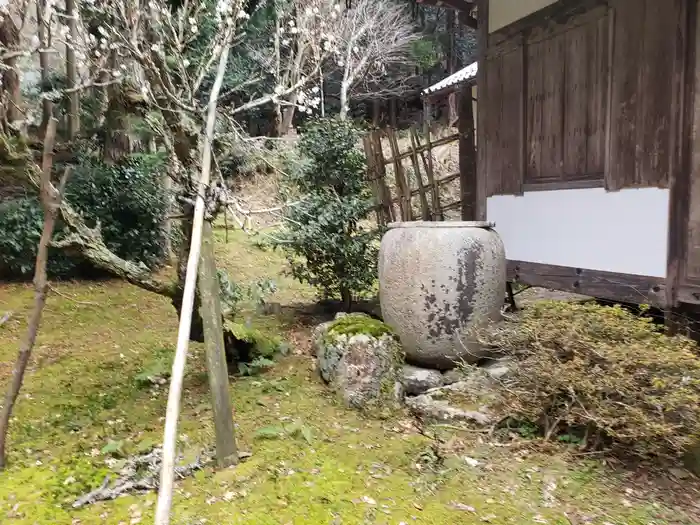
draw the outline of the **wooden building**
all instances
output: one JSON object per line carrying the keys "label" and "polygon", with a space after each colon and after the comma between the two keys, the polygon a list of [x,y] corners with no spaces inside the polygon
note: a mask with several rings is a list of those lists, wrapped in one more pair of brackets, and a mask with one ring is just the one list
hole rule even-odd
{"label": "wooden building", "polygon": [[[479,64],[477,78],[477,169],[468,192],[472,201],[465,218],[494,221],[507,249],[510,279],[531,285],[571,291],[622,302],[647,303],[667,310],[700,304],[700,83],[700,20],[697,14],[699,0],[476,0],[479,38]],[[444,0],[443,6],[474,14],[472,1]]]}

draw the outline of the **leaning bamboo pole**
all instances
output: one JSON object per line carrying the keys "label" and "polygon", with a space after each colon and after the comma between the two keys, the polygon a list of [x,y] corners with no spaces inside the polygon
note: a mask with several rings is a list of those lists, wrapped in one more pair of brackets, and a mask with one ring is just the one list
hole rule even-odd
{"label": "leaning bamboo pole", "polygon": [[229,46],[225,46],[220,57],[216,78],[210,95],[202,156],[202,165],[195,205],[189,255],[187,264],[176,350],[173,365],[167,406],[163,444],[163,454],[157,506],[155,520],[155,525],[168,525],[170,521],[176,453],[177,430],[183,381],[187,356],[200,257],[205,208],[204,196],[210,180],[212,149],[212,141],[216,118],[217,101],[221,88],[229,54]]}

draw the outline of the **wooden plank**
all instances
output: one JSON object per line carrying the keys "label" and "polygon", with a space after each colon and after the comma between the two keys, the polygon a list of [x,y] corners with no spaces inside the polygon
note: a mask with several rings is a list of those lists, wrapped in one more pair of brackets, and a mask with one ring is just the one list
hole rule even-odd
{"label": "wooden plank", "polygon": [[462,221],[475,221],[477,214],[477,183],[475,137],[473,106],[471,94],[471,86],[467,85],[462,88],[459,99],[459,129],[460,133],[459,148],[459,161],[461,204],[462,202],[461,217]]}
{"label": "wooden plank", "polygon": [[589,79],[588,68],[592,58],[589,46],[589,25],[584,25],[573,29],[564,35],[564,80],[563,93],[564,97],[563,106],[564,129],[563,138],[563,179],[568,179],[587,172],[587,138],[589,101],[593,94],[589,88]]}
{"label": "wooden plank", "polygon": [[486,195],[517,194],[522,193],[523,173],[523,158],[522,141],[524,141],[522,120],[524,111],[523,105],[523,69],[524,55],[522,46],[497,57],[486,58],[487,82],[486,91],[479,94],[480,104],[479,114],[485,111],[484,132],[480,134],[484,142],[486,174]]}
{"label": "wooden plank", "polygon": [[500,135],[503,113],[501,105],[501,101],[504,96],[504,89],[501,75],[502,63],[502,57],[497,58],[487,58],[485,64],[487,83],[486,87],[483,91],[479,91],[480,108],[485,118],[483,130],[483,138],[485,154],[485,162],[487,190],[487,197],[501,193],[501,176],[503,160],[500,151],[502,146]]}
{"label": "wooden plank", "polygon": [[607,7],[608,0],[558,0],[545,7],[534,12],[518,20],[511,24],[488,35],[488,47],[495,46],[524,32],[539,32],[539,37],[547,37],[556,32],[564,25],[579,17],[585,17],[596,8]]}
{"label": "wooden plank", "polygon": [[514,51],[503,56],[501,73],[503,85],[503,97],[501,101],[501,122],[503,127],[500,131],[502,140],[500,150],[502,156],[501,187],[501,194],[522,194],[524,152],[523,154],[524,129],[523,122],[525,110],[523,105],[524,97],[524,57],[523,42],[520,41],[519,45]]}
{"label": "wooden plank", "polygon": [[[678,151],[674,158],[674,168],[671,175],[670,186],[668,269],[668,280],[675,287],[669,299],[674,306],[681,302],[698,304],[700,295],[700,88],[700,53],[697,48],[700,44],[700,39],[688,37],[700,33],[700,18],[698,14],[698,4],[694,0],[685,5],[689,25],[681,27],[685,45],[685,60],[688,68],[677,67],[678,83],[685,88],[679,92],[683,95],[678,102],[675,113],[680,116],[678,129],[674,137]],[[689,141],[684,140],[688,136]]]}
{"label": "wooden plank", "polygon": [[528,104],[526,112],[527,116],[527,164],[525,176],[525,182],[537,181],[542,178],[541,169],[542,148],[543,144],[542,125],[542,111],[544,95],[543,86],[545,62],[543,53],[544,47],[542,43],[528,45],[527,70],[528,85],[527,92]]}
{"label": "wooden plank", "polygon": [[640,87],[640,73],[644,58],[643,34],[646,0],[614,0],[614,38],[613,47],[610,119],[609,155],[606,176],[606,188],[612,191],[635,185],[641,153],[636,144],[638,134],[637,127]]}
{"label": "wooden plank", "polygon": [[606,121],[607,110],[609,67],[608,61],[609,49],[609,19],[607,10],[598,20],[590,25],[587,32],[589,55],[588,67],[589,89],[590,94],[587,109],[586,148],[586,172],[600,174],[602,179],[605,167]]}
{"label": "wooden plank", "polygon": [[647,187],[651,186],[668,187],[668,179],[670,159],[671,117],[671,108],[673,96],[675,55],[679,21],[679,9],[681,0],[667,0],[663,2],[656,0],[645,0],[645,15],[642,30],[642,39],[644,52],[640,72],[637,112],[637,150],[643,153],[638,157],[635,184]]}
{"label": "wooden plank", "polygon": [[422,219],[426,221],[430,220],[431,216],[431,212],[427,198],[427,196],[423,181],[419,163],[418,161],[417,146],[418,148],[417,133],[415,129],[412,125],[409,130],[411,141],[411,158],[412,164],[418,187],[418,191],[420,196]]}
{"label": "wooden plank", "polygon": [[541,162],[541,178],[549,180],[556,179],[562,179],[563,173],[564,94],[565,55],[564,54],[566,35],[560,35],[543,42],[545,62],[543,85],[542,118],[542,124],[543,146]]}
{"label": "wooden plank", "polygon": [[222,314],[214,249],[214,239],[211,222],[205,220],[203,226],[201,252],[197,283],[200,301],[200,314],[202,319],[206,360],[214,420],[217,464],[222,469],[238,463],[238,456],[233,417],[233,411],[229,389],[229,381],[224,342]]}
{"label": "wooden plank", "polygon": [[566,291],[608,300],[634,304],[649,304],[653,306],[663,308],[666,302],[665,279],[660,277],[644,276],[536,263],[513,260],[509,260],[507,264],[507,272],[508,280],[534,286],[557,290]]}
{"label": "wooden plank", "polygon": [[[488,173],[487,169],[485,141],[484,141],[487,118],[485,112],[486,106],[481,103],[481,94],[486,92],[487,86],[487,76],[486,67],[479,67],[477,74],[477,115],[477,214],[478,220],[486,220],[487,188]],[[477,32],[477,48],[478,64],[486,64],[486,54],[488,46],[489,34],[488,20],[489,16],[489,0],[476,0],[479,26]]]}

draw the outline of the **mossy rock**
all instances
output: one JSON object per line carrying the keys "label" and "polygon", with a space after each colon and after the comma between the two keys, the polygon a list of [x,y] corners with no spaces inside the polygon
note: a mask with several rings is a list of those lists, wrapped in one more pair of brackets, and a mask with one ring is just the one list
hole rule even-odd
{"label": "mossy rock", "polygon": [[400,387],[399,372],[403,362],[403,354],[400,343],[390,328],[384,323],[364,314],[357,313],[342,316],[331,322],[320,325],[315,332],[314,339],[320,376],[337,391],[348,406],[364,410],[370,410],[376,407],[386,407],[395,406],[400,396],[396,390]]}
{"label": "mossy rock", "polygon": [[353,313],[340,316],[329,325],[326,332],[329,337],[335,337],[340,335],[344,335],[348,337],[355,335],[363,334],[375,338],[379,338],[385,335],[394,335],[393,331],[387,324],[368,315],[363,313]]}

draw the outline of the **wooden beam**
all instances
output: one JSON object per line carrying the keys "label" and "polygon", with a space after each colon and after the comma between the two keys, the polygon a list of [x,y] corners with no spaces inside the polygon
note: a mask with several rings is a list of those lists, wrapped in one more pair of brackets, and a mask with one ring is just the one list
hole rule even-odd
{"label": "wooden beam", "polygon": [[430,5],[438,7],[447,8],[453,9],[461,12],[465,12],[469,13],[473,9],[475,0],[417,0],[417,3],[422,4]]}
{"label": "wooden beam", "polygon": [[700,124],[700,99],[696,90],[700,74],[700,63],[696,48],[698,44],[696,40],[697,31],[700,27],[697,16],[697,0],[683,0],[682,12],[677,39],[677,53],[675,58],[674,83],[674,97],[672,103],[672,121],[676,124],[672,129],[672,151],[669,184],[669,205],[667,271],[667,302],[666,323],[672,333],[679,330],[682,324],[678,309],[681,302],[700,305],[700,287],[695,287],[686,281],[687,277],[688,242],[690,229],[691,179],[700,177],[700,137],[698,131]]}
{"label": "wooden beam", "polygon": [[201,299],[200,312],[203,322],[204,340],[207,369],[214,420],[216,448],[216,458],[219,468],[225,468],[238,462],[238,456],[233,417],[233,410],[230,396],[228,371],[225,352],[221,303],[219,293],[220,287],[217,272],[214,250],[214,238],[210,221],[205,221],[202,230],[202,242],[197,284]]}
{"label": "wooden beam", "polygon": [[[486,203],[487,203],[486,193],[487,171],[485,151],[483,138],[486,130],[486,105],[477,104],[477,125],[476,129],[477,137],[477,157],[476,220],[484,221],[487,217]],[[477,97],[481,100],[486,100],[487,87],[486,82],[486,54],[488,49],[489,13],[489,0],[477,0],[477,15],[479,19],[479,26],[477,32],[478,69],[477,74]]]}
{"label": "wooden beam", "polygon": [[459,160],[461,201],[462,205],[460,218],[464,221],[477,221],[477,184],[478,186],[475,140],[475,130],[473,108],[471,93],[471,84],[463,85],[459,98],[459,114],[458,119],[459,137]]}
{"label": "wooden beam", "polygon": [[666,285],[665,278],[627,274],[513,260],[509,260],[507,264],[507,272],[508,280],[532,286],[570,292],[594,297],[607,300],[633,304],[645,304],[664,309],[666,304]]}

